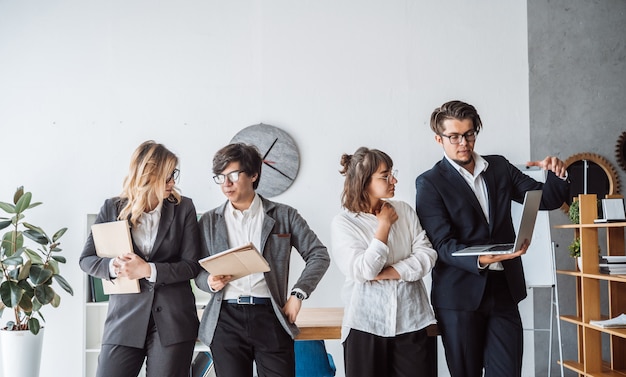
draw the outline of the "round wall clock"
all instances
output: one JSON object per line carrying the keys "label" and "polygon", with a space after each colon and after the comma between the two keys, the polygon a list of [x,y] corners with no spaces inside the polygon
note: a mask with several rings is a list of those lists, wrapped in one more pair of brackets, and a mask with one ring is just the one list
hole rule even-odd
{"label": "round wall clock", "polygon": [[617,161],[620,167],[625,171],[626,171],[626,131],[624,131],[619,137],[617,143],[615,152]]}
{"label": "round wall clock", "polygon": [[230,143],[241,142],[247,144],[255,145],[260,152],[263,159],[263,163],[261,173],[261,178],[258,186],[256,192],[265,197],[273,197],[279,195],[291,186],[298,174],[300,157],[297,147],[293,139],[284,131],[277,127],[261,123],[247,127],[238,132],[232,139]]}

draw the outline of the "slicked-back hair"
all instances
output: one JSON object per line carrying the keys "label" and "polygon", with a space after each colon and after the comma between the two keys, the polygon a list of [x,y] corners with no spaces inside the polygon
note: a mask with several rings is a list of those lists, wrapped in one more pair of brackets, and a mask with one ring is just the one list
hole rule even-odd
{"label": "slicked-back hair", "polygon": [[118,216],[119,220],[129,219],[132,225],[136,225],[144,211],[150,207],[151,200],[156,197],[160,203],[165,199],[177,204],[181,202],[181,196],[176,187],[174,187],[169,197],[165,198],[164,194],[167,183],[166,182],[178,165],[178,157],[162,144],[150,140],[141,144],[134,152],[131,158],[128,175],[124,179],[122,192],[119,197],[126,201]]}
{"label": "slicked-back hair", "polygon": [[439,107],[435,109],[431,115],[430,122],[430,126],[433,132],[439,135],[443,134],[444,130],[443,122],[448,119],[453,119],[462,120],[469,119],[472,121],[475,132],[478,134],[482,127],[481,119],[474,106],[464,102],[456,100],[453,100],[445,103]]}
{"label": "slicked-back hair", "polygon": [[256,146],[242,143],[233,143],[224,147],[217,151],[213,159],[213,165],[212,169],[214,174],[221,174],[228,165],[232,162],[239,162],[241,170],[251,177],[257,174],[257,178],[253,183],[253,189],[257,190],[261,177],[262,157]]}
{"label": "slicked-back hair", "polygon": [[357,149],[353,155],[343,154],[340,163],[344,168],[339,172],[345,176],[344,186],[341,198],[342,206],[348,210],[357,213],[370,211],[370,200],[367,188],[372,179],[372,175],[376,172],[381,164],[384,164],[390,171],[393,166],[393,160],[385,153],[376,149],[370,149],[366,147],[361,147]]}

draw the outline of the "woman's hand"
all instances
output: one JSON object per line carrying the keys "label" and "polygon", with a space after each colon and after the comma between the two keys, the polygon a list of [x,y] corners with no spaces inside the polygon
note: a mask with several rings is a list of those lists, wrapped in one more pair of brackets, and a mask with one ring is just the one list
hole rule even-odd
{"label": "woman's hand", "polygon": [[399,280],[400,276],[396,269],[391,266],[388,266],[384,268],[383,269],[373,280]]}
{"label": "woman's hand", "polygon": [[375,233],[374,237],[384,243],[387,244],[389,232],[392,225],[394,223],[398,220],[398,216],[395,210],[391,204],[385,201],[383,201],[381,206],[379,210],[374,211],[374,214],[378,220],[378,226]]}
{"label": "woman's hand", "polygon": [[128,253],[121,256],[116,257],[113,263],[118,278],[119,277],[125,277],[131,279],[150,278],[152,271],[150,265],[146,261],[136,254],[132,253]]}

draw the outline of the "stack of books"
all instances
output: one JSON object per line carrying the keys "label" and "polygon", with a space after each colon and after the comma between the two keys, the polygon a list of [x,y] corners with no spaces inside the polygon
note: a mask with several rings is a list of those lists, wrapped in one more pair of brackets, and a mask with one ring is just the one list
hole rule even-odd
{"label": "stack of books", "polygon": [[599,269],[601,273],[615,275],[626,275],[626,256],[600,256]]}

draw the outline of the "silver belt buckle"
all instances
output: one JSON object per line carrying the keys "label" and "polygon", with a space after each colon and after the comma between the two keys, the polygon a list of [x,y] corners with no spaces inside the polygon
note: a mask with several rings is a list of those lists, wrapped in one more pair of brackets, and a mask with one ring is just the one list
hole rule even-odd
{"label": "silver belt buckle", "polygon": [[[253,298],[252,296],[239,296],[237,299],[237,304],[243,304],[254,305]],[[242,299],[243,297],[243,301]]]}

